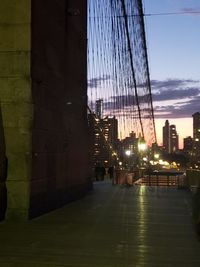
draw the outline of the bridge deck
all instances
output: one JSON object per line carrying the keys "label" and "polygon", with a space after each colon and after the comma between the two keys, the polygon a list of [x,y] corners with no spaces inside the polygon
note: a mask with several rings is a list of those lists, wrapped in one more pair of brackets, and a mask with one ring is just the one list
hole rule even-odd
{"label": "bridge deck", "polygon": [[70,204],[58,210],[24,224],[0,224],[0,267],[62,267],[66,266],[75,267],[122,267],[145,266],[151,267],[162,266],[162,267],[169,266],[186,266],[191,267],[196,266],[200,267],[200,244],[193,229],[191,221],[190,196],[188,192],[169,187],[154,187],[136,186],[128,188],[124,186],[112,185],[105,182],[100,182],[94,185],[94,191],[89,193],[84,199]]}

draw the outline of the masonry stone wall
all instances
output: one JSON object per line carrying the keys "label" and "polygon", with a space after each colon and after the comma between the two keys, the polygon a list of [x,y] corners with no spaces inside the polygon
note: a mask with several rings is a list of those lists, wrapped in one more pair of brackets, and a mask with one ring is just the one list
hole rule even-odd
{"label": "masonry stone wall", "polygon": [[86,51],[87,41],[86,30],[87,10],[86,1],[78,0],[8,0],[0,2],[0,95],[6,154],[8,158],[8,172],[7,183],[8,197],[7,218],[15,218],[26,219],[34,217],[56,208],[68,202],[81,196],[91,187],[88,148],[87,107],[87,80]]}
{"label": "masonry stone wall", "polygon": [[31,32],[30,28],[31,18],[30,0],[7,0],[5,1],[0,1],[0,96],[5,143],[6,155],[8,159],[8,166],[7,189],[8,193],[7,218],[27,218],[29,205],[29,182],[31,170],[31,150],[32,136],[31,129],[32,125],[33,109],[31,93],[30,65],[30,40]]}
{"label": "masonry stone wall", "polygon": [[49,1],[34,0],[32,3],[32,63],[31,67],[32,83],[32,91],[34,108],[33,125],[33,156],[32,161],[33,165],[31,181],[30,204],[30,217],[35,216],[46,211],[56,208],[66,203],[83,195],[91,184],[90,180],[88,150],[87,106],[87,37],[86,33],[87,9],[86,1],[76,0],[71,1],[59,0],[47,0]]}

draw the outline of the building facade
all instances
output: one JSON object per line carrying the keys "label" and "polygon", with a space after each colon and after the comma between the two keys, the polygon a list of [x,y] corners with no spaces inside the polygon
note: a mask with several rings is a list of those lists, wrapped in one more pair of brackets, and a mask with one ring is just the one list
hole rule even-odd
{"label": "building facade", "polygon": [[99,119],[103,118],[103,99],[98,99],[97,101],[96,99],[95,112],[96,115]]}
{"label": "building facade", "polygon": [[89,122],[91,141],[92,153],[91,151],[92,159],[92,165],[94,166],[98,165],[105,166],[110,166],[114,164],[116,160],[116,155],[118,140],[118,122],[116,118],[114,117],[97,118],[94,114],[89,114],[88,118]]}
{"label": "building facade", "polygon": [[166,152],[171,153],[169,152],[170,150],[170,141],[169,143],[170,139],[170,127],[169,122],[167,119],[165,122],[165,126],[163,128],[163,147]]}
{"label": "building facade", "polygon": [[170,125],[168,120],[166,120],[165,125],[163,128],[163,147],[165,152],[170,153],[174,153],[178,151],[179,147],[179,138],[176,130],[176,126],[174,125]]}
{"label": "building facade", "polygon": [[170,148],[170,153],[174,153],[178,151],[179,147],[179,137],[176,130],[176,126],[174,125],[170,125],[170,136],[169,140]]}
{"label": "building facade", "polygon": [[189,155],[191,155],[193,148],[193,138],[191,136],[187,136],[189,137],[184,138],[183,142],[184,144],[183,143],[184,147],[183,145],[184,154],[185,153]]}
{"label": "building facade", "polygon": [[[87,118],[87,1],[77,0],[42,1],[38,0],[27,0],[23,1],[0,1],[0,33],[1,37],[0,48],[0,90],[2,119],[0,125],[1,162],[5,167],[6,175],[2,175],[5,179],[0,181],[0,189],[5,191],[6,206],[5,217],[9,220],[26,220],[57,208],[83,195],[91,185],[89,165],[89,148],[88,144],[89,140]],[[5,155],[8,162],[6,167],[5,160]]]}
{"label": "building facade", "polygon": [[200,162],[200,112],[197,112],[192,115],[193,117],[193,154],[192,152],[193,161],[194,161],[199,164]]}

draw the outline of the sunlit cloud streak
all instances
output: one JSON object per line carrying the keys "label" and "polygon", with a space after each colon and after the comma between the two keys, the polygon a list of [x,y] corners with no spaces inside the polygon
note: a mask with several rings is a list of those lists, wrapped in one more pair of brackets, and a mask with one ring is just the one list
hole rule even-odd
{"label": "sunlit cloud streak", "polygon": [[[199,81],[190,79],[182,79],[184,80],[176,79],[170,79],[162,81],[152,80],[152,96],[153,100],[156,105],[154,104],[154,113],[156,118],[178,118],[191,117],[193,113],[194,113],[200,110],[200,85]],[[171,102],[169,105],[163,105],[161,101],[173,101],[173,105]],[[184,101],[178,101],[186,99]],[[159,105],[157,102],[160,102]],[[194,86],[195,83],[195,88]]]}
{"label": "sunlit cloud streak", "polygon": [[[155,118],[180,118],[191,117],[194,112],[200,111],[200,81],[191,79],[169,79],[165,80],[151,80],[152,96],[154,111]],[[129,94],[127,95],[113,96],[108,100],[104,102],[104,111],[112,111],[116,114],[117,110],[120,113],[128,112],[127,108],[136,106],[131,110],[137,113],[136,99],[134,95]],[[92,88],[98,85],[103,81],[111,79],[109,75],[104,76],[92,79],[88,82],[88,86]],[[147,95],[138,96],[139,104],[145,103]],[[127,110],[121,111],[122,107]],[[137,87],[139,88],[145,85],[141,85]],[[166,101],[169,101],[169,104],[166,104]]]}
{"label": "sunlit cloud streak", "polygon": [[200,111],[200,96],[198,96],[186,102],[182,103],[179,105],[168,105],[162,106],[162,105],[154,107],[154,113],[156,118],[182,118],[191,117],[195,112]]}
{"label": "sunlit cloud streak", "polygon": [[167,89],[173,90],[178,88],[180,89],[184,87],[190,87],[194,84],[196,84],[200,83],[200,81],[196,80],[188,79],[168,79],[164,80],[151,80],[151,84],[152,90]]}
{"label": "sunlit cloud streak", "polygon": [[168,90],[161,91],[158,93],[153,93],[152,95],[153,101],[159,101],[174,100],[178,100],[182,99],[195,97],[199,95],[200,93],[200,88],[189,88],[185,89],[181,89],[183,90],[178,89],[172,90],[174,91]]}

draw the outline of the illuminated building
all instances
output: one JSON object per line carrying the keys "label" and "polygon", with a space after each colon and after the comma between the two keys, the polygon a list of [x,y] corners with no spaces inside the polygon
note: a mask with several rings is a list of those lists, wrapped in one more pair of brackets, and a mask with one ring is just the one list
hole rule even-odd
{"label": "illuminated building", "polygon": [[187,136],[189,137],[184,138],[183,143],[184,141],[184,145],[183,149],[186,154],[191,155],[193,148],[193,138],[191,136]]}
{"label": "illuminated building", "polygon": [[169,152],[170,150],[170,145],[169,141],[170,139],[170,135],[169,131],[170,132],[169,122],[170,121],[166,120],[165,125],[163,128],[163,146],[165,151],[169,153],[171,152]]}
{"label": "illuminated building", "polygon": [[138,138],[136,137],[136,133],[132,131],[129,136],[122,140],[121,141],[121,145],[119,151],[120,156],[123,160],[123,161],[127,168],[128,167],[132,167],[138,163]]}
{"label": "illuminated building", "polygon": [[116,159],[116,153],[118,141],[118,122],[116,118],[114,117],[106,117],[101,119],[97,118],[93,113],[88,116],[89,120],[89,126],[91,134],[92,159],[93,165],[97,165],[97,164],[106,166],[113,165]]}
{"label": "illuminated building", "polygon": [[169,140],[170,148],[170,152],[168,153],[174,153],[178,151],[179,147],[178,142],[179,144],[179,140],[178,135],[176,130],[176,126],[174,125],[170,125],[170,136]]}
{"label": "illuminated building", "polygon": [[179,140],[178,135],[176,130],[176,126],[174,125],[170,125],[168,120],[166,120],[165,125],[163,128],[163,144],[164,150],[168,153],[175,153],[179,148],[179,144],[178,146]]}
{"label": "illuminated building", "polygon": [[129,136],[122,140],[122,146],[124,151],[131,151],[131,154],[136,153],[137,153],[138,149],[138,138],[136,138],[136,134],[133,132],[131,132]]}
{"label": "illuminated building", "polygon": [[193,157],[194,161],[198,162],[199,164],[200,162],[200,112],[197,112],[192,115],[193,117]]}
{"label": "illuminated building", "polygon": [[96,99],[95,112],[96,116],[101,119],[103,116],[103,99],[98,99],[97,101]]}

